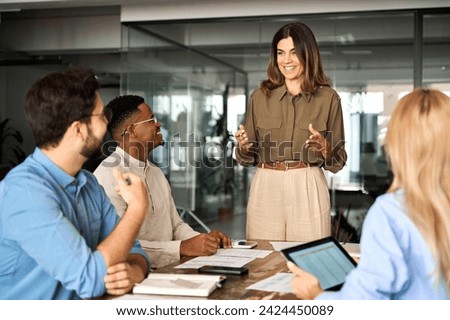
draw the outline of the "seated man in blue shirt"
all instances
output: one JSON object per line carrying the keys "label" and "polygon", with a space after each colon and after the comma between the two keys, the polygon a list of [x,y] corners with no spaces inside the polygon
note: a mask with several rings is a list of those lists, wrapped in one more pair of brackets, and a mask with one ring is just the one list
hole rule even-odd
{"label": "seated man in blue shirt", "polygon": [[114,172],[118,191],[128,205],[125,215],[120,220],[113,206],[94,176],[89,172],[81,169],[83,164],[100,149],[110,115],[104,107],[98,92],[98,84],[92,71],[73,67],[65,71],[50,74],[37,81],[29,90],[26,97],[26,116],[35,137],[36,149],[24,162],[13,169],[0,184],[0,299],[71,299],[90,298],[107,294],[119,295],[131,291],[134,283],[142,281],[149,270],[150,260],[135,239],[147,211],[148,201],[144,184],[138,177],[130,173]]}

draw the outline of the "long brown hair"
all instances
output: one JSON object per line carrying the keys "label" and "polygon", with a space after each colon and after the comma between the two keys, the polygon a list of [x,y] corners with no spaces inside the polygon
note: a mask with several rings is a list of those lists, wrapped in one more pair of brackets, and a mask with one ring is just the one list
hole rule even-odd
{"label": "long brown hair", "polygon": [[417,89],[400,99],[393,112],[389,124],[385,142],[387,151],[394,175],[394,180],[388,192],[393,192],[399,189],[404,189],[404,199],[407,213],[419,230],[431,249],[437,265],[436,275],[442,276],[446,283],[447,292],[450,292],[450,140],[448,134],[450,119],[450,98],[441,92],[434,90]]}
{"label": "long brown hair", "polygon": [[313,33],[305,24],[298,22],[287,24],[280,28],[275,34],[272,41],[271,50],[271,56],[267,70],[268,79],[262,81],[260,87],[268,96],[272,90],[285,84],[285,79],[278,67],[277,60],[277,46],[280,40],[292,37],[295,48],[296,54],[304,68],[304,73],[302,87],[302,91],[313,93],[318,86],[330,86],[329,80],[324,73],[317,43]]}

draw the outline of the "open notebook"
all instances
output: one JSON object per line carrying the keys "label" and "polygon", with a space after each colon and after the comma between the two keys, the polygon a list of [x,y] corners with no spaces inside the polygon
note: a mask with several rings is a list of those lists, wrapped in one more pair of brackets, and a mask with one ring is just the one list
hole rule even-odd
{"label": "open notebook", "polygon": [[133,293],[138,294],[174,295],[207,297],[213,291],[218,287],[220,287],[222,282],[226,279],[221,275],[207,275],[185,274],[151,273],[148,277],[141,282],[135,285],[133,289]]}

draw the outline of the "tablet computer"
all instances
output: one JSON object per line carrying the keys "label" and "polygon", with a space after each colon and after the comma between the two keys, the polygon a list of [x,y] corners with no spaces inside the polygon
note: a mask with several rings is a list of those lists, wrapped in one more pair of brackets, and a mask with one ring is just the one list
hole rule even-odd
{"label": "tablet computer", "polygon": [[302,269],[316,276],[323,290],[339,290],[342,286],[348,273],[354,269],[357,265],[354,260],[339,243],[334,237],[327,237],[325,238],[284,249],[281,252],[287,260],[291,261],[297,265]]}

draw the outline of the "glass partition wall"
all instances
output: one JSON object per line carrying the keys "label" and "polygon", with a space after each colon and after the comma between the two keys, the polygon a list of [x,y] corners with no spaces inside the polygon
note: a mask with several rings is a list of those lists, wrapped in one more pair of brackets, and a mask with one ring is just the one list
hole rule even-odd
{"label": "glass partition wall", "polygon": [[136,93],[144,96],[163,123],[167,144],[155,150],[150,156],[153,162],[161,166],[169,180],[178,206],[194,211],[204,220],[223,218],[233,212],[245,213],[248,187],[255,169],[237,166],[232,157],[234,144],[233,134],[243,120],[249,93],[265,78],[272,37],[278,28],[289,22],[300,21],[308,25],[314,33],[318,42],[325,70],[341,98],[344,115],[348,164],[337,174],[327,174],[332,199],[333,215],[343,214],[351,232],[358,234],[363,219],[374,198],[386,191],[391,179],[383,147],[383,140],[390,113],[397,100],[416,86],[429,86],[450,92],[450,18],[448,10],[436,11],[411,11],[348,13],[206,20],[134,23],[123,26],[122,78],[121,92]]}
{"label": "glass partition wall", "polygon": [[234,167],[232,155],[234,143],[231,132],[227,130],[229,121],[234,128],[245,112],[245,98],[247,90],[247,74],[238,68],[170,39],[146,26],[128,26],[123,29],[124,48],[121,59],[123,73],[121,79],[121,92],[142,95],[149,104],[161,125],[165,144],[152,151],[149,156],[151,161],[162,169],[170,183],[176,204],[181,213],[188,213],[198,219],[206,219],[209,212],[215,207],[216,212],[230,214],[233,207],[234,175]]}

